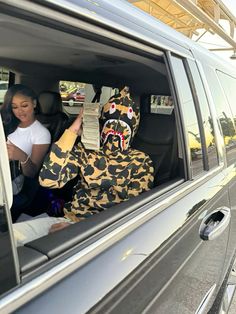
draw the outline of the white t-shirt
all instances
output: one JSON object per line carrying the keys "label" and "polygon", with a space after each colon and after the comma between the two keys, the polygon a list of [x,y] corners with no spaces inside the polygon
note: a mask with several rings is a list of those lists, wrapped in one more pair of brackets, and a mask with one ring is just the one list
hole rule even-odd
{"label": "white t-shirt", "polygon": [[8,140],[18,147],[28,155],[30,156],[32,152],[32,146],[35,144],[50,144],[51,142],[51,137],[50,133],[47,128],[42,125],[38,120],[35,120],[30,126],[25,128],[17,127],[17,129],[12,133],[8,135]]}

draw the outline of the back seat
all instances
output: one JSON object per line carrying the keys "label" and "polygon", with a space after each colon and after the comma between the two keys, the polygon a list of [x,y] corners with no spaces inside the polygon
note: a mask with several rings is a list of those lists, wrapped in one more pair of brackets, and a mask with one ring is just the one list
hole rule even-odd
{"label": "back seat", "polygon": [[174,175],[175,170],[177,166],[178,159],[177,144],[176,127],[174,114],[168,115],[148,113],[142,113],[141,116],[139,128],[135,137],[132,143],[132,147],[144,152],[149,155],[153,162],[155,172],[154,173],[155,178],[154,185],[158,185],[171,179]]}
{"label": "back seat", "polygon": [[51,134],[52,142],[54,142],[60,138],[66,127],[68,119],[68,117],[62,110],[62,101],[61,96],[59,93],[50,91],[44,91],[40,93],[38,97],[40,113],[36,115],[36,118],[46,127],[47,127]]}

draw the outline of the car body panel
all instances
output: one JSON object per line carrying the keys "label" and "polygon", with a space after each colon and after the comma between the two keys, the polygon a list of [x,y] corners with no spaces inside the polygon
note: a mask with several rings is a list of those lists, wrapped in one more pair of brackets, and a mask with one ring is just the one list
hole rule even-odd
{"label": "car body panel", "polygon": [[[235,174],[235,164],[227,167],[223,139],[216,119],[216,115],[212,114],[216,128],[219,165],[213,169],[202,172],[197,178],[190,177],[191,163],[188,154],[188,142],[184,143],[186,163],[186,177],[173,187],[165,188],[158,194],[154,189],[150,198],[144,195],[145,203],[129,212],[92,236],[85,237],[81,243],[63,253],[56,255],[54,259],[42,254],[42,264],[28,273],[22,270],[22,283],[0,299],[0,309],[4,312],[24,313],[28,312],[43,313],[47,312],[68,313],[84,313],[88,311],[96,313],[137,313],[143,311],[147,313],[193,313],[197,311],[210,309],[221,286],[235,250]],[[146,15],[122,1],[97,1],[97,6],[90,1],[43,1],[38,1],[27,8],[28,0],[17,4],[13,1],[6,1],[4,5],[12,5],[22,18],[18,10],[22,10],[25,15],[41,22],[51,26],[54,22],[65,30],[66,23],[82,32],[81,28],[89,36],[98,29],[100,38],[109,38],[122,49],[122,47],[136,49],[143,53],[149,51],[156,58],[164,54],[165,49],[183,57],[195,58],[201,63],[211,60],[213,66],[223,64],[200,49],[195,55],[195,43],[191,48],[191,42],[150,17],[142,25],[141,21]],[[199,230],[202,222],[209,214],[227,207],[231,216],[230,225],[226,225],[215,239],[203,241],[200,237]],[[4,167],[7,163],[6,148],[1,161],[5,187],[9,188],[6,199],[9,212],[12,200],[9,167]],[[4,133],[1,129],[1,144],[4,144]],[[28,248],[33,249],[33,245],[29,244]],[[57,9],[56,13],[50,8]],[[122,8],[118,4],[125,4]],[[67,5],[73,2],[73,6]]]}
{"label": "car body panel", "polygon": [[[137,266],[154,252],[156,259],[153,263],[157,268],[156,279],[151,272],[151,277],[155,282],[154,286],[150,280],[147,288],[145,283],[150,275],[149,270],[139,285],[145,286],[145,291],[151,292],[139,302],[145,302],[138,306],[147,306],[162,290],[164,299],[166,295],[163,290],[165,283],[170,282],[167,289],[180,286],[182,294],[172,295],[171,299],[162,300],[162,293],[158,304],[161,313],[171,312],[178,305],[178,313],[182,313],[186,307],[190,313],[199,306],[204,296],[214,283],[221,279],[223,274],[219,273],[219,269],[223,269],[224,259],[228,241],[229,227],[216,240],[203,242],[200,238],[199,231],[201,220],[210,212],[222,206],[229,206],[227,191],[223,192],[226,186],[226,177],[221,171],[218,175],[167,208],[156,215],[154,209],[153,217],[119,241],[116,245],[109,248],[103,253],[92,259],[88,264],[72,274],[51,288],[49,293],[44,294],[29,303],[17,312],[32,311],[40,307],[43,313],[42,303],[52,312],[59,308],[62,314],[64,310],[71,314],[76,308],[80,314],[89,310],[91,306],[97,302],[103,297],[123,279],[133,271]],[[128,309],[129,313],[137,313],[137,308],[133,307],[133,312],[129,306],[133,299],[132,291],[137,292],[133,287],[130,293],[132,297],[127,296],[124,307],[118,307],[118,311]],[[185,298],[186,294],[195,292],[195,279],[202,282],[196,286],[202,286],[202,290],[198,290],[195,300]],[[55,297],[70,289],[66,305],[63,300],[59,300]],[[93,284],[93,282],[100,282],[99,288]],[[163,203],[169,203],[169,199],[163,199]],[[68,310],[68,302],[72,306]],[[164,243],[163,247],[159,246]]]}

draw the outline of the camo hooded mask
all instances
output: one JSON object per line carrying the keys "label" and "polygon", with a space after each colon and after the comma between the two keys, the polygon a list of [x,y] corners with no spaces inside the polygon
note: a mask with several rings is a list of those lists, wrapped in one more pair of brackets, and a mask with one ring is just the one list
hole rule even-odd
{"label": "camo hooded mask", "polygon": [[138,128],[140,117],[139,106],[136,105],[132,100],[129,93],[124,89],[110,99],[108,103],[104,105],[102,115],[102,120],[104,123],[101,134],[101,140],[103,147],[108,146],[111,151],[118,150],[123,151],[128,149],[133,138]]}

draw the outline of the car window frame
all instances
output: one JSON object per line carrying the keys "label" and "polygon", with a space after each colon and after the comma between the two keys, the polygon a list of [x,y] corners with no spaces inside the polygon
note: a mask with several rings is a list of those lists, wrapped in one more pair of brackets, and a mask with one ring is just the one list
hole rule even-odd
{"label": "car window frame", "polygon": [[204,68],[202,63],[196,58],[196,63],[203,83],[207,98],[211,115],[212,116],[213,126],[215,133],[215,137],[217,152],[218,154],[219,168],[222,167],[227,164],[226,158],[224,141],[221,128],[216,109],[211,91],[211,89],[205,73],[205,68]]}
{"label": "car window frame", "polygon": [[[5,252],[7,258],[8,255],[9,260],[8,268],[11,268],[12,275],[15,279],[14,280],[15,284],[11,285],[11,283],[6,283],[10,285],[4,292],[8,292],[10,288],[14,288],[16,286],[20,283],[19,260],[13,234],[12,223],[9,205],[12,201],[12,197],[10,196],[12,191],[10,173],[10,167],[4,167],[5,164],[9,164],[8,160],[6,146],[4,145],[5,139],[2,120],[0,116],[0,139],[1,145],[0,168],[0,184],[1,186],[0,191],[1,195],[0,196],[0,205],[2,213],[1,216],[1,224],[4,228],[4,232],[0,235],[8,241],[7,246],[5,245],[1,248],[2,252]],[[3,261],[0,258],[0,267],[1,271],[0,272],[4,271],[6,265],[1,266]],[[12,278],[8,279],[12,282]]]}
{"label": "car window frame", "polygon": [[[188,67],[187,60],[190,59],[194,61],[194,58],[180,55],[172,52],[168,52],[168,58],[170,63],[170,67],[175,87],[175,91],[177,99],[177,101],[179,109],[179,113],[181,126],[179,127],[182,129],[182,133],[184,144],[184,148],[186,159],[186,163],[187,171],[188,175],[186,179],[189,180],[194,180],[194,179],[199,177],[204,176],[205,171],[204,166],[204,158],[202,159],[203,163],[203,170],[199,173],[197,175],[193,175],[192,171],[192,167],[191,163],[192,163],[190,152],[190,148],[189,141],[183,115],[183,110],[181,106],[180,96],[179,94],[177,81],[173,67],[174,67],[174,64],[172,63],[173,57],[181,60],[183,65],[184,70],[186,75],[186,79],[188,80],[190,90],[194,106],[197,119],[197,124],[199,128],[199,133],[202,125],[199,122],[198,112],[197,112],[195,99],[194,98],[193,91],[192,82]],[[201,138],[202,150],[203,148],[202,135],[200,134]]]}
{"label": "car window frame", "polygon": [[[195,103],[196,103],[197,115],[199,115],[200,123],[201,128],[202,126],[202,136],[204,140],[205,147],[206,161],[207,161],[206,168],[207,171],[220,165],[219,158],[218,149],[216,137],[216,127],[214,123],[214,116],[211,110],[211,108],[208,97],[207,96],[206,88],[203,83],[203,79],[199,70],[197,60],[187,60],[187,65],[189,69],[189,74],[191,77],[191,81],[193,89],[193,95]],[[198,96],[198,90],[199,92],[201,88],[203,93],[204,93],[203,98],[204,96],[205,103],[209,112],[209,117],[211,118],[212,124],[212,128],[214,135],[214,139],[216,151],[217,162],[215,165],[211,166],[210,167],[210,163],[207,146],[205,130],[203,122],[203,108],[201,108],[201,104],[200,103],[201,101]],[[194,70],[198,78],[198,82],[200,83],[194,83],[196,82],[193,78],[193,74]]]}

